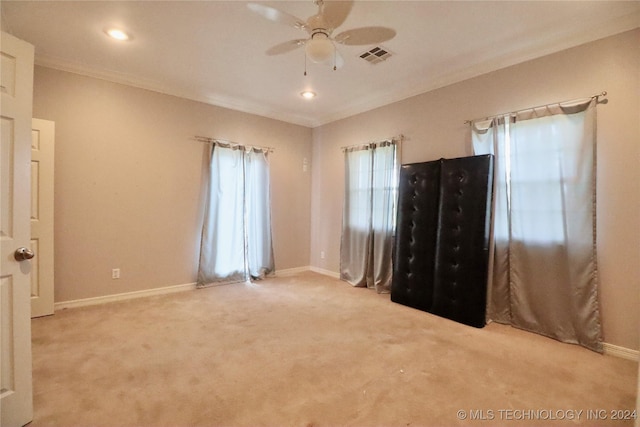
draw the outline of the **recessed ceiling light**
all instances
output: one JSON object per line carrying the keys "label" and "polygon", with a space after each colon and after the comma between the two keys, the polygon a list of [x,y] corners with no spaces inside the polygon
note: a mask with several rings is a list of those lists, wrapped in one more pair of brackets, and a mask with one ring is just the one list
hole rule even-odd
{"label": "recessed ceiling light", "polygon": [[130,40],[131,36],[122,30],[115,28],[109,28],[105,30],[105,32],[108,36],[114,39],[121,41],[125,41]]}
{"label": "recessed ceiling light", "polygon": [[315,92],[311,91],[304,91],[300,94],[303,98],[308,99],[313,99],[317,95]]}

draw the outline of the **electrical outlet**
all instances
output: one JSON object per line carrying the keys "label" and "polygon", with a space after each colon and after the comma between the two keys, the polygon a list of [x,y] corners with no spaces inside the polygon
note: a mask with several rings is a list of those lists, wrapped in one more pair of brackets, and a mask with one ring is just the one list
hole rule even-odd
{"label": "electrical outlet", "polygon": [[112,270],[112,279],[119,279],[120,277],[120,270],[119,268],[115,268],[113,269]]}
{"label": "electrical outlet", "polygon": [[320,257],[321,259],[325,259],[325,252],[323,251],[320,252]]}

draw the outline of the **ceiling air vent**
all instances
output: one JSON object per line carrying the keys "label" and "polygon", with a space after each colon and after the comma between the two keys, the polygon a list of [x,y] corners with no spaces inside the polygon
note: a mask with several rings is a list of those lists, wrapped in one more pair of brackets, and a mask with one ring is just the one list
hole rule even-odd
{"label": "ceiling air vent", "polygon": [[385,48],[379,46],[371,49],[359,55],[363,59],[372,64],[376,64],[382,62],[391,57],[391,53]]}

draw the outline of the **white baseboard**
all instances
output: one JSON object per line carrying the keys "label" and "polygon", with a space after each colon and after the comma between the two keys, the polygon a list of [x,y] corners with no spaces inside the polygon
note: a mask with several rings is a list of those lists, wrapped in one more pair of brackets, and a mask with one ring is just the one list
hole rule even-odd
{"label": "white baseboard", "polygon": [[280,270],[276,270],[275,275],[278,277],[285,277],[294,275],[303,272],[310,271],[312,267],[308,266],[302,266],[304,267],[299,267]]}
{"label": "white baseboard", "polygon": [[638,362],[640,359],[640,351],[607,343],[603,343],[604,354],[625,359]]}
{"label": "white baseboard", "polygon": [[328,276],[333,278],[338,279],[340,278],[340,274],[336,272],[317,267],[311,265],[310,269],[311,271]]}
{"label": "white baseboard", "polygon": [[299,267],[281,270],[276,270],[276,276],[282,277],[291,276],[303,272],[310,271],[324,275],[334,278],[339,279],[340,277],[339,273],[318,267],[312,266],[302,266],[304,267]]}
{"label": "white baseboard", "polygon": [[168,294],[196,289],[196,283],[190,283],[186,284],[183,284],[145,290],[122,293],[82,299],[59,302],[54,304],[54,310],[62,310],[72,308],[95,305],[106,303],[150,296]]}
{"label": "white baseboard", "polygon": [[[59,302],[54,303],[54,310],[62,310],[72,308],[95,305],[144,297],[156,295],[160,295],[196,289],[196,283],[183,284],[145,290],[122,293],[82,299]],[[276,276],[284,277],[294,275],[303,272],[312,270],[310,266],[299,267],[281,270],[276,270]]]}

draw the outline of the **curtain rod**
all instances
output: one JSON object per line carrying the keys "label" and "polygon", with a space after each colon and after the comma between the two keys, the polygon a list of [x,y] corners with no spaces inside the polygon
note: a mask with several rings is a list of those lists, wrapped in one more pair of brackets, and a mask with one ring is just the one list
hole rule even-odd
{"label": "curtain rod", "polygon": [[607,95],[606,91],[602,92],[588,97],[565,101],[541,105],[527,108],[510,112],[503,113],[472,120],[465,120],[463,124],[470,124],[476,121],[481,120],[487,120],[508,115],[512,115],[527,111],[546,107],[557,104],[562,104],[574,102],[584,99],[591,98],[591,99],[596,98],[603,97]]}
{"label": "curtain rod", "polygon": [[347,150],[352,148],[361,147],[381,142],[396,140],[398,140],[402,142],[404,138],[404,134],[400,134],[400,135],[382,139],[377,141],[366,143],[360,144],[356,144],[349,146],[345,146],[341,147],[341,150]]}
{"label": "curtain rod", "polygon": [[245,147],[251,149],[255,148],[256,149],[265,150],[271,153],[275,151],[275,148],[271,147],[267,147],[252,145],[248,145],[232,141],[217,138],[213,138],[201,136],[194,136],[194,140],[201,142],[210,143],[219,143],[226,144],[239,147]]}

